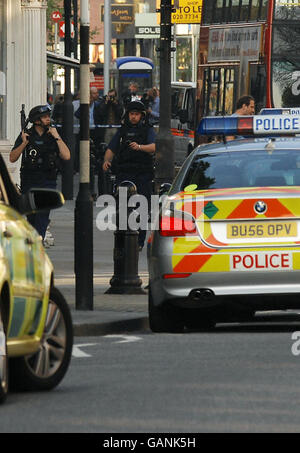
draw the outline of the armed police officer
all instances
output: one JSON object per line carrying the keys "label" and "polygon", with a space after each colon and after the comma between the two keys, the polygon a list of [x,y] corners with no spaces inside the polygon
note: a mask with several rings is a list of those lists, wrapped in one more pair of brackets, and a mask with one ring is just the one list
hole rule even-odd
{"label": "armed police officer", "polygon": [[[137,193],[146,197],[150,208],[152,189],[152,181],[154,174],[154,161],[153,157],[155,152],[155,134],[153,129],[146,121],[146,113],[144,104],[140,101],[132,101],[127,105],[122,126],[116,133],[109,144],[104,157],[103,170],[106,171],[111,167],[113,158],[116,154],[116,184],[120,184],[123,180],[129,180],[135,184],[137,188]],[[142,229],[139,233],[139,249],[142,250],[147,232]]]}
{"label": "armed police officer", "polygon": [[[51,107],[48,105],[38,105],[30,110],[28,120],[32,123],[32,127],[28,129],[23,129],[17,138],[13,147],[10,153],[10,162],[16,162],[22,154],[20,174],[21,180],[21,192],[25,193],[30,189],[34,187],[47,188],[55,189],[57,176],[61,160],[70,160],[70,151],[60,136],[56,128],[51,126],[50,119]],[[44,239],[47,227],[49,223],[49,212],[42,212],[28,216],[29,221]]]}

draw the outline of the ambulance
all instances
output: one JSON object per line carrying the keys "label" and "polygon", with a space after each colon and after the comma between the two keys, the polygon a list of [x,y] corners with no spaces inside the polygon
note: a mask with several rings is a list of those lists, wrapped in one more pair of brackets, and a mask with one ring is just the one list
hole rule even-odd
{"label": "ambulance", "polygon": [[[198,134],[222,137],[220,142],[198,146],[184,163],[169,191],[161,201],[161,210],[149,240],[149,316],[150,328],[155,332],[181,332],[185,329],[196,328],[212,328],[219,322],[252,319],[256,311],[300,308],[300,112],[292,115],[290,111],[268,111],[252,117],[211,117],[203,118],[198,128]],[[243,136],[229,142],[225,136]]]}

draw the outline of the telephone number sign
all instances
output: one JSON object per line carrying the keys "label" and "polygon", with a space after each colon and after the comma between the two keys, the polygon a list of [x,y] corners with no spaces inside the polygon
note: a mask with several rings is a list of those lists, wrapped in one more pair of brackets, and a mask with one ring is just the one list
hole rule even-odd
{"label": "telephone number sign", "polygon": [[202,15],[202,0],[180,0],[179,6],[176,10],[176,12],[172,13],[172,23],[185,24],[197,23],[200,24]]}

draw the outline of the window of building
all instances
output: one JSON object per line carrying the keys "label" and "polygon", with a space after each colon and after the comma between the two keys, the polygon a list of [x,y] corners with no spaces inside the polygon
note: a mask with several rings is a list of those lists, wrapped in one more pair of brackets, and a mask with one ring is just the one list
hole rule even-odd
{"label": "window of building", "polygon": [[[266,20],[267,16],[267,10],[268,0],[204,0],[203,11],[203,24],[210,24],[244,22],[250,22],[262,20]],[[283,0],[276,0],[279,1]]]}
{"label": "window of building", "polygon": [[0,0],[0,139],[6,139],[6,98],[7,98],[6,94],[7,90],[6,85],[6,32],[6,0]]}
{"label": "window of building", "polygon": [[235,95],[234,91],[235,71],[233,68],[227,67],[229,68],[206,68],[204,76],[204,116],[225,115],[231,115],[234,109]]}

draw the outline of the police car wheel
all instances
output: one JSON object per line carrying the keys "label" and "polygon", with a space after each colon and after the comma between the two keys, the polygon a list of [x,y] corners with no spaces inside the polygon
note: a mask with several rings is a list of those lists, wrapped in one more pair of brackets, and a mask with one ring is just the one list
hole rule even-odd
{"label": "police car wheel", "polygon": [[3,311],[1,308],[1,298],[0,300],[0,403],[4,402],[7,396],[8,392],[8,365],[7,344],[7,340],[6,329],[4,324],[4,320]]}
{"label": "police car wheel", "polygon": [[11,384],[14,389],[21,390],[33,390],[38,391],[45,390],[49,390],[57,386],[64,376],[68,368],[71,358],[73,342],[73,330],[72,321],[69,308],[64,298],[57,288],[52,288],[50,294],[48,309],[44,330],[39,349],[35,354],[29,356],[17,358],[11,360],[10,369]]}
{"label": "police car wheel", "polygon": [[152,332],[159,333],[179,333],[183,332],[184,328],[184,324],[182,316],[182,310],[179,308],[165,303],[160,306],[154,305],[151,289],[149,287],[148,300],[149,325]]}

